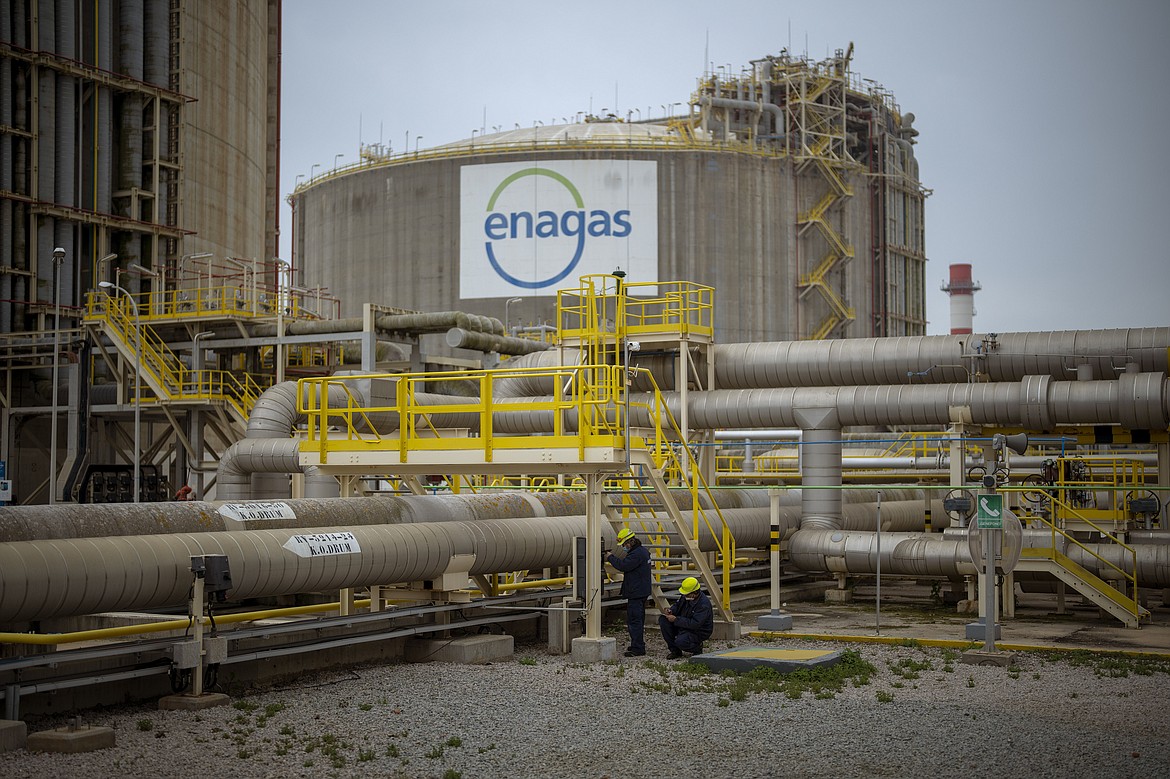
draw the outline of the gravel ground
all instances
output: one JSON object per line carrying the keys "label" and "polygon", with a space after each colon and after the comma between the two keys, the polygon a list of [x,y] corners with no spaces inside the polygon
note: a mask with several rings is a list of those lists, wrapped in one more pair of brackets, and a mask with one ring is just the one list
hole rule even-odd
{"label": "gravel ground", "polygon": [[[669,662],[653,639],[649,656],[583,666],[535,647],[519,647],[513,659],[488,665],[417,664],[363,667],[299,680],[293,686],[234,697],[230,706],[195,712],[160,711],[146,706],[84,713],[83,723],[116,729],[117,747],[87,754],[0,753],[0,777],[320,777],[324,776],[487,777],[905,777],[1165,777],[1170,775],[1170,661],[1141,662],[1104,656],[1019,654],[1012,669],[961,665],[956,650],[782,641],[770,645],[847,650],[873,666],[872,677],[856,686],[852,677],[835,691],[792,693],[739,688],[732,677],[700,674],[686,662]],[[30,722],[30,732],[59,726],[60,718]]]}

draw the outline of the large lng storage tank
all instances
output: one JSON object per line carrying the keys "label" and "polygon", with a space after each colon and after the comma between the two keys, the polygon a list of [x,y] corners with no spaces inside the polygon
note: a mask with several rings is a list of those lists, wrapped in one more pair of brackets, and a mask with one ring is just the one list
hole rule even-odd
{"label": "large lng storage tank", "polygon": [[428,149],[395,154],[369,148],[358,163],[319,175],[298,188],[290,198],[294,212],[294,262],[306,287],[324,286],[356,316],[365,301],[427,311],[458,310],[510,319],[510,327],[554,320],[556,290],[575,286],[580,275],[623,271],[631,282],[683,280],[715,287],[719,342],[916,334],[925,331],[923,200],[913,148],[912,114],[902,114],[889,93],[849,71],[851,49],[819,63],[785,53],[755,61],[739,75],[705,75],[682,115],[635,121],[632,113],[498,132]]}
{"label": "large lng storage tank", "polygon": [[[82,323],[88,299],[136,295],[144,324],[163,311],[164,292],[223,284],[227,273],[242,274],[226,257],[268,261],[277,253],[280,0],[240,0],[231,3],[160,0],[0,0],[0,344],[6,357],[0,366],[4,400],[0,405],[0,456],[18,501],[45,500],[50,492],[67,493],[88,465],[134,461],[128,442],[143,433],[145,464],[183,446],[152,446],[156,429],[164,437],[193,406],[161,415],[156,404],[134,404],[131,377],[142,360],[124,356],[120,371],[93,368],[89,355],[115,351],[90,348]],[[205,317],[179,339],[190,344],[190,334],[207,329]],[[146,405],[143,426],[131,424],[136,406]],[[118,284],[103,292],[102,283]]]}

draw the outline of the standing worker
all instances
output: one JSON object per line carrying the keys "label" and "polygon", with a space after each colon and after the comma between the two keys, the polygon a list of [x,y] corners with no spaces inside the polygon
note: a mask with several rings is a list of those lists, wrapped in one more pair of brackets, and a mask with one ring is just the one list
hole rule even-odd
{"label": "standing worker", "polygon": [[694,577],[686,577],[679,588],[680,598],[659,617],[659,626],[670,652],[667,659],[680,659],[684,652],[691,655],[702,653],[702,644],[713,634],[713,611],[709,598],[701,591],[699,581]]}
{"label": "standing worker", "polygon": [[646,654],[644,638],[644,628],[646,599],[651,595],[651,572],[649,551],[641,543],[634,532],[627,528],[623,528],[618,532],[617,541],[625,550],[625,554],[620,557],[612,553],[606,555],[606,560],[611,566],[624,573],[620,594],[627,599],[627,626],[630,637],[630,644],[624,655],[628,657],[642,656]]}

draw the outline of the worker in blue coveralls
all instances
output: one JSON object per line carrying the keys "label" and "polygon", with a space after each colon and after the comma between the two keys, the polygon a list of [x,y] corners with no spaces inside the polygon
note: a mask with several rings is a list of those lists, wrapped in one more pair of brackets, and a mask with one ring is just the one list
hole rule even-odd
{"label": "worker in blue coveralls", "polygon": [[698,654],[703,651],[703,642],[712,636],[713,629],[713,610],[708,596],[701,591],[699,581],[694,577],[686,577],[679,588],[679,599],[659,617],[659,625],[669,651],[668,659],[680,659],[684,652],[690,655]]}
{"label": "worker in blue coveralls", "polygon": [[651,571],[649,550],[644,547],[634,532],[627,528],[623,528],[618,532],[617,541],[626,550],[622,557],[610,552],[605,559],[611,566],[624,573],[620,594],[627,599],[627,626],[631,642],[624,655],[628,657],[642,656],[646,654],[644,638],[644,628],[646,599],[651,595]]}

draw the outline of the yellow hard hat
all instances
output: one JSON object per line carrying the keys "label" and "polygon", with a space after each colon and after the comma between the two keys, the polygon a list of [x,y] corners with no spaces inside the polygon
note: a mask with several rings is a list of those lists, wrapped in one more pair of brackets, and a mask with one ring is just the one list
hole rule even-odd
{"label": "yellow hard hat", "polygon": [[618,544],[622,544],[635,537],[635,533],[628,528],[622,528],[617,535],[617,540]]}
{"label": "yellow hard hat", "polygon": [[680,594],[686,595],[699,590],[700,586],[699,581],[694,577],[687,577],[682,583],[679,589]]}

